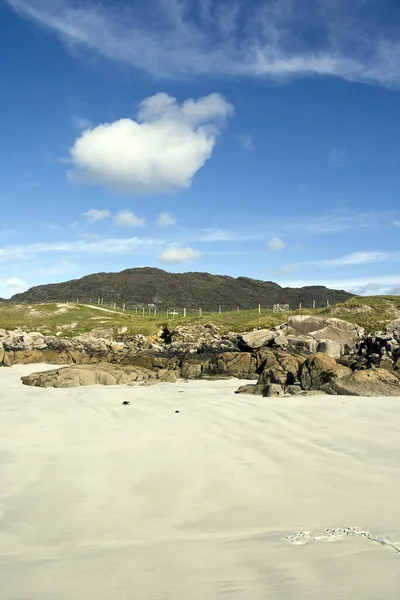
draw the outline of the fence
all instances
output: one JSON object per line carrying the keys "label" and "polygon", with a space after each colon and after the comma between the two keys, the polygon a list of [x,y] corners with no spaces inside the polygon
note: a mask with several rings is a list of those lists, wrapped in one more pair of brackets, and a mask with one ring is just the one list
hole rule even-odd
{"label": "fence", "polygon": [[[235,312],[239,314],[243,311],[253,311],[260,315],[272,312],[277,313],[284,313],[308,308],[323,308],[330,307],[330,301],[318,302],[314,300],[296,305],[283,304],[265,305],[260,304],[254,308],[235,306],[220,305],[213,310],[209,308],[205,309],[201,307],[195,309],[189,308],[158,306],[152,303],[146,304],[141,303],[115,302],[104,301],[104,298],[90,298],[77,298],[74,300],[66,300],[52,301],[52,303],[63,304],[74,304],[88,306],[101,311],[129,311],[139,316],[145,316],[154,317],[164,315],[174,318],[177,316],[199,316],[212,315]],[[44,302],[39,302],[36,304],[41,304]]]}

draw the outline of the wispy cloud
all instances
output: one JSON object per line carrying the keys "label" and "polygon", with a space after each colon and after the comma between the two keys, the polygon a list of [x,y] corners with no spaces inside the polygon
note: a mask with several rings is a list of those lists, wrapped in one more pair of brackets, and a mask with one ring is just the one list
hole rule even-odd
{"label": "wispy cloud", "polygon": [[111,216],[111,212],[107,209],[103,210],[95,209],[91,209],[84,213],[84,215],[88,221],[92,222],[96,221],[103,220],[110,217]]}
{"label": "wispy cloud", "polygon": [[315,266],[321,267],[336,268],[364,265],[386,262],[400,259],[400,253],[396,252],[387,252],[372,251],[368,252],[355,252],[335,259],[314,261],[309,263]]}
{"label": "wispy cloud", "polygon": [[300,267],[300,265],[298,264],[293,264],[285,266],[281,269],[280,269],[278,273],[281,275],[287,275],[296,272]]}
{"label": "wispy cloud", "polygon": [[338,210],[319,215],[308,215],[303,219],[298,219],[294,222],[285,223],[281,226],[287,230],[294,231],[300,234],[307,234],[314,235],[327,234],[355,230],[355,231],[375,229],[381,227],[390,227],[394,225],[393,220],[393,216],[383,211],[377,212],[340,211]]}
{"label": "wispy cloud", "polygon": [[330,149],[329,157],[329,161],[332,166],[338,168],[344,168],[349,166],[349,163],[346,149],[342,147],[334,147]]}
{"label": "wispy cloud", "polygon": [[390,28],[385,26],[380,0],[368,0],[369,11],[365,11],[365,0],[258,0],[250,4],[245,0],[221,0],[217,3],[206,0],[155,0],[148,4],[147,12],[139,3],[118,4],[118,8],[110,3],[100,3],[90,0],[78,3],[73,0],[4,0],[17,12],[56,33],[67,46],[89,49],[110,59],[124,62],[162,78],[180,78],[186,75],[217,75],[286,78],[291,76],[318,75],[338,76],[347,80],[370,82],[386,85],[400,84],[400,59],[399,23],[393,18]]}
{"label": "wispy cloud", "polygon": [[132,254],[143,255],[152,254],[152,249],[157,248],[165,244],[165,240],[148,238],[130,237],[132,238],[114,238],[94,240],[85,240],[85,239],[53,243],[38,243],[17,245],[0,248],[0,262],[5,261],[12,261],[29,260],[46,253],[53,254],[61,253],[64,255],[87,255],[91,254],[102,255],[127,255]]}
{"label": "wispy cloud", "polygon": [[255,149],[255,145],[253,140],[251,136],[250,135],[245,133],[242,133],[235,136],[236,139],[244,150],[248,151],[252,151]]}

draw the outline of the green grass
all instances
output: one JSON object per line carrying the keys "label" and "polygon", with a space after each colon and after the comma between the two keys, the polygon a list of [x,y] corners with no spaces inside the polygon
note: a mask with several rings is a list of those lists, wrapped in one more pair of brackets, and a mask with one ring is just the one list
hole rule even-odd
{"label": "green grass", "polygon": [[[191,313],[185,318],[181,315],[172,317],[160,312],[155,316],[138,314],[134,311],[124,311],[117,309],[112,312],[99,311],[96,305],[91,306],[71,304],[64,308],[57,304],[27,305],[0,305],[0,328],[13,330],[19,328],[29,331],[40,331],[46,335],[56,334],[61,328],[66,326],[61,335],[65,337],[71,337],[96,329],[112,328],[116,331],[123,326],[127,327],[126,335],[142,334],[147,335],[155,335],[163,324],[171,330],[178,326],[211,322],[218,326],[221,332],[233,331],[238,333],[251,330],[258,327],[267,328],[283,323],[289,314],[311,314],[336,317],[365,327],[368,332],[384,329],[388,322],[400,316],[400,296],[375,296],[373,297],[355,297],[345,303],[322,309],[304,309],[287,313],[274,313],[263,308],[260,315],[257,309],[237,312],[213,313],[203,313],[202,318],[196,313]],[[73,323],[77,325],[73,328],[68,328]]]}

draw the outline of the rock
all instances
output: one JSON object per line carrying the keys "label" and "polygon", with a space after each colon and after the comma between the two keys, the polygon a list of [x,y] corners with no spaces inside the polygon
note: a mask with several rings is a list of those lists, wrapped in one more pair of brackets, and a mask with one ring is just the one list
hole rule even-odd
{"label": "rock", "polygon": [[267,346],[276,336],[277,338],[277,333],[270,329],[261,329],[245,333],[241,336],[246,346],[254,350],[255,350],[263,346]]}
{"label": "rock", "polygon": [[300,335],[298,336],[288,336],[285,338],[287,347],[299,352],[316,353],[319,342],[311,337]]}
{"label": "rock", "polygon": [[264,385],[250,384],[247,385],[239,386],[238,390],[236,390],[235,394],[242,394],[257,395],[262,396],[264,395],[265,387]]}
{"label": "rock", "polygon": [[292,395],[298,395],[302,394],[302,390],[300,386],[296,385],[287,385],[289,386],[285,386],[285,393]]}
{"label": "rock", "polygon": [[206,372],[212,375],[228,375],[242,379],[251,379],[255,377],[256,371],[256,360],[251,353],[231,352],[225,352],[211,358],[208,364]]}
{"label": "rock", "polygon": [[180,370],[181,378],[186,379],[197,379],[201,377],[204,369],[207,369],[209,361],[204,355],[188,355],[183,357],[180,366]]}
{"label": "rock", "polygon": [[294,376],[286,371],[277,363],[276,367],[272,367],[264,370],[260,375],[257,382],[259,385],[276,384],[284,386],[293,384],[295,380]]}
{"label": "rock", "polygon": [[388,324],[386,328],[386,331],[393,337],[399,341],[400,341],[400,319],[396,319]]}
{"label": "rock", "polygon": [[161,382],[175,383],[178,379],[179,376],[178,376],[176,372],[171,370],[165,369],[159,369],[157,372],[157,379]]}
{"label": "rock", "polygon": [[333,379],[346,375],[351,373],[351,369],[339,364],[332,358],[320,353],[318,353],[308,358],[301,366],[299,374],[302,389],[307,390],[319,390],[324,385]]}
{"label": "rock", "polygon": [[9,351],[24,350],[38,350],[46,348],[47,344],[42,334],[38,332],[27,333],[20,330],[6,332],[9,334],[1,339],[4,349]]}
{"label": "rock", "polygon": [[125,369],[117,365],[113,365],[106,363],[92,365],[76,365],[32,374],[21,378],[24,385],[43,387],[65,388],[95,385],[116,385],[125,384],[142,379],[150,377],[150,374],[138,369],[129,368]]}
{"label": "rock", "polygon": [[364,371],[356,371],[342,377],[327,382],[322,388],[327,394],[336,395],[369,396],[367,397],[382,396],[400,396],[400,380],[395,374],[391,373],[384,369],[372,368]]}
{"label": "rock", "polygon": [[330,357],[335,358],[340,358],[342,351],[342,347],[340,341],[330,340],[319,340],[317,348],[317,352],[325,354]]}
{"label": "rock", "polygon": [[278,384],[270,383],[272,384],[267,384],[264,389],[264,397],[283,397],[284,395],[284,386]]}
{"label": "rock", "polygon": [[364,329],[356,325],[340,319],[301,315],[293,315],[288,318],[286,336],[308,336],[319,341],[331,341],[339,343],[342,351],[346,345],[352,347],[361,339],[364,334]]}

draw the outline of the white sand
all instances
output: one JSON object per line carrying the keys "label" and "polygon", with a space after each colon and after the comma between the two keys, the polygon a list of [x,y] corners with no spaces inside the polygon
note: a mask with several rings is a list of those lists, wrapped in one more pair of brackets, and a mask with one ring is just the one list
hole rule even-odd
{"label": "white sand", "polygon": [[[239,381],[181,383],[148,388],[100,387],[60,390],[29,388],[19,384],[20,375],[39,370],[37,365],[0,369],[0,600],[212,600],[220,598],[244,600],[399,599],[400,593],[400,555],[394,549],[357,535],[328,542],[311,539],[326,528],[355,526],[400,543],[400,398],[343,398],[337,397],[274,399],[233,395]],[[292,545],[283,536],[302,530],[312,531],[307,545]],[[123,399],[130,399],[131,406],[121,406]]]}

